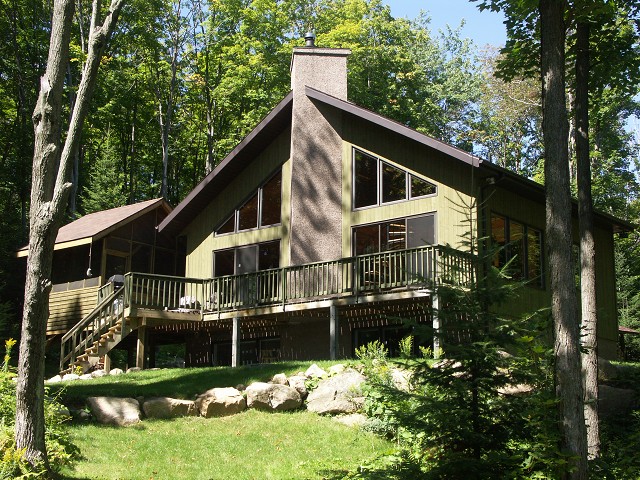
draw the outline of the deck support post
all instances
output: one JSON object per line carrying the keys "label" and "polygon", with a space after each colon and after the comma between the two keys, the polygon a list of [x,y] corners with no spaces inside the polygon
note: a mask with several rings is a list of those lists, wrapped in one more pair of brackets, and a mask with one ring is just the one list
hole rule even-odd
{"label": "deck support post", "polygon": [[104,360],[103,367],[104,372],[109,373],[111,369],[111,358],[110,353],[106,353],[104,356]]}
{"label": "deck support post", "polygon": [[146,325],[143,324],[138,327],[137,351],[136,354],[136,367],[143,369],[145,368],[145,361],[146,349],[148,341],[148,333]]}
{"label": "deck support post", "polygon": [[330,317],[329,321],[330,335],[330,360],[337,360],[338,346],[338,326],[339,322],[338,309],[336,305],[331,305],[329,308]]}
{"label": "deck support post", "polygon": [[240,317],[233,317],[232,338],[232,352],[231,367],[238,367],[240,363],[240,347],[239,343],[240,335]]}
{"label": "deck support post", "polygon": [[434,334],[433,339],[433,358],[439,358],[441,350],[440,333],[440,327],[439,312],[440,304],[438,295],[434,293],[431,297],[432,309],[431,308],[432,318],[432,325]]}

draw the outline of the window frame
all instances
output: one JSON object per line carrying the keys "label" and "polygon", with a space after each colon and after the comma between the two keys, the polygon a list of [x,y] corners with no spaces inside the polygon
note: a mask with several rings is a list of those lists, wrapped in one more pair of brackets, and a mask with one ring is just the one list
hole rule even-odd
{"label": "window frame", "polygon": [[[226,216],[223,221],[219,222],[213,230],[214,236],[223,236],[252,231],[265,228],[278,226],[282,225],[282,167],[281,167],[267,177],[268,178],[247,196],[236,206],[231,214]],[[264,188],[270,181],[274,179],[277,175],[281,175],[280,186],[280,221],[276,223],[266,225],[262,225],[262,216],[264,200],[263,193]],[[240,229],[240,210],[255,196],[257,196],[256,221],[256,227]],[[232,219],[233,217],[233,230],[229,232],[218,233],[218,231]]]}
{"label": "window frame", "polygon": [[[364,150],[354,146],[352,149],[351,175],[352,185],[352,210],[355,211],[376,207],[397,204],[397,203],[438,196],[438,185],[418,174]],[[375,175],[376,181],[376,203],[363,206],[356,206],[357,193],[356,185],[357,181],[356,172],[356,157],[358,153],[371,158],[376,162],[376,171]],[[384,171],[383,164],[395,169],[404,173],[404,198],[399,200],[383,201],[384,191],[383,175]],[[425,194],[425,195],[412,196],[412,177],[424,182],[434,187],[434,193]]]}
{"label": "window frame", "polygon": [[[523,244],[524,254],[524,258],[516,260],[522,267],[521,271],[522,277],[519,281],[523,281],[528,286],[541,290],[546,290],[546,272],[545,263],[544,230],[512,217],[492,210],[489,217],[489,222],[490,238],[493,244],[493,237],[492,220],[493,216],[502,218],[504,222],[504,254],[499,256],[501,261],[508,262],[518,254],[513,252],[512,247],[513,242],[511,238],[511,222],[516,223],[522,227],[522,236],[520,240]],[[539,248],[540,275],[534,277],[530,277],[530,244],[529,246],[530,234],[531,231],[539,233],[538,238],[540,243]]]}
{"label": "window frame", "polygon": [[[261,242],[216,249],[212,250],[212,278],[218,278],[216,275],[216,253],[228,251],[229,252],[233,252],[234,273],[230,275],[238,275],[237,271],[238,265],[238,249],[253,247],[257,249],[256,254],[256,272],[264,271],[259,269],[260,265],[260,247],[271,244],[277,244],[278,260],[279,265],[282,259],[280,250],[281,244],[281,239],[275,239]],[[272,268],[281,268],[279,266]],[[223,276],[229,276],[227,275],[220,275]]]}
{"label": "window frame", "polygon": [[351,226],[351,250],[352,256],[365,255],[368,253],[358,254],[356,246],[356,229],[364,227],[377,227],[378,247],[378,251],[369,253],[380,253],[395,250],[380,250],[382,247],[381,236],[381,229],[386,224],[393,222],[403,221],[405,225],[404,240],[405,248],[399,250],[405,250],[411,248],[419,248],[417,247],[408,247],[409,241],[408,221],[412,219],[417,219],[423,217],[432,217],[433,221],[433,243],[424,245],[437,245],[437,212],[434,211],[420,214],[394,218],[385,219],[380,221],[354,225]]}

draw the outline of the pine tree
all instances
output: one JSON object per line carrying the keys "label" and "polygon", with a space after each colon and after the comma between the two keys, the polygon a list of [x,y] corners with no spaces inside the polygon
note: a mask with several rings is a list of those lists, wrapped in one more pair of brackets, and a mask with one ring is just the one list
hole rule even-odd
{"label": "pine tree", "polygon": [[123,188],[126,183],[124,175],[118,168],[117,164],[118,148],[110,132],[111,131],[107,131],[103,146],[96,158],[95,162],[91,167],[89,184],[81,198],[83,209],[86,214],[121,206],[127,204],[127,195]]}

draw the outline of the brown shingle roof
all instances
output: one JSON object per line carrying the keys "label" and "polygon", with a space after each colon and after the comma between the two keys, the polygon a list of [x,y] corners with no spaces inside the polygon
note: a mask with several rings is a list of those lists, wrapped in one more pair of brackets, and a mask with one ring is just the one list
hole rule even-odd
{"label": "brown shingle roof", "polygon": [[[82,239],[93,240],[99,239],[122,225],[155,208],[163,204],[168,213],[172,209],[162,198],[158,198],[134,204],[97,212],[86,215],[68,224],[61,227],[56,238],[56,245],[68,242],[78,241]],[[20,252],[27,251],[28,245],[19,250]]]}

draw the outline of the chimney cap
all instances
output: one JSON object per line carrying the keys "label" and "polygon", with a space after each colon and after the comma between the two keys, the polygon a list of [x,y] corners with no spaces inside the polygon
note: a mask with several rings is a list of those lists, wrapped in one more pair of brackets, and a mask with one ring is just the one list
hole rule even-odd
{"label": "chimney cap", "polygon": [[315,47],[315,41],[316,37],[315,33],[311,30],[306,33],[304,37],[306,42],[306,47]]}

